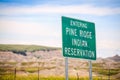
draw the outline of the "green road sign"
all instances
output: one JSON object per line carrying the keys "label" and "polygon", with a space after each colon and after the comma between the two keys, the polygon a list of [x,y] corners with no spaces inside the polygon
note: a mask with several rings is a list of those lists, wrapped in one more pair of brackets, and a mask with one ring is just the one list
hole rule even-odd
{"label": "green road sign", "polygon": [[96,60],[96,45],[95,30],[95,25],[94,23],[81,20],[70,18],[66,17],[62,17],[62,48],[63,56],[66,57],[79,58],[92,60]]}

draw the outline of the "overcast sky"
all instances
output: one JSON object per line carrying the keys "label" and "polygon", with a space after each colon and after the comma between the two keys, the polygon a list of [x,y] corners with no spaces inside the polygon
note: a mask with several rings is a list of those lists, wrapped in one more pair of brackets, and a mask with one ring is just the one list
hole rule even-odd
{"label": "overcast sky", "polygon": [[116,54],[120,54],[120,0],[0,0],[0,44],[32,44],[49,46],[58,47],[62,47],[61,24],[61,16],[65,16],[69,17],[83,20],[95,23],[96,33],[97,57],[105,57],[112,56]]}

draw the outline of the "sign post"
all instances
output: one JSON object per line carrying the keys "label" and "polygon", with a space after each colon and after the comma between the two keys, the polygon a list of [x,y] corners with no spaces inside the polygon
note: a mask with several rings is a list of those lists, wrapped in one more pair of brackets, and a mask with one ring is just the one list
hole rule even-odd
{"label": "sign post", "polygon": [[[62,16],[62,52],[64,57],[79,58],[85,59],[89,60],[96,60],[96,45],[95,30],[95,24],[91,22],[80,20],[66,17]],[[90,80],[92,80],[92,65],[91,61],[89,62],[90,64]],[[68,65],[67,60],[64,60],[66,61],[66,65],[67,63]],[[66,72],[66,76],[68,76],[68,75]],[[67,73],[68,71],[66,70]],[[65,68],[67,69],[69,68]],[[66,80],[68,80],[67,78]]]}
{"label": "sign post", "polygon": [[90,59],[89,64],[89,80],[92,80],[92,61]]}
{"label": "sign post", "polygon": [[65,61],[65,72],[66,80],[70,80],[68,78],[68,58],[66,56]]}

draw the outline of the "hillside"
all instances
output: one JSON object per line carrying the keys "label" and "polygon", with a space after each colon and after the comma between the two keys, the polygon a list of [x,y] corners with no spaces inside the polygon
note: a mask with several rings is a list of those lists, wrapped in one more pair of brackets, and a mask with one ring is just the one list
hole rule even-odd
{"label": "hillside", "polygon": [[15,44],[17,45],[5,44],[0,44],[0,51],[9,51],[14,53],[21,54],[26,56],[26,52],[30,52],[41,51],[49,51],[54,50],[58,50],[61,48],[49,47],[44,46],[32,45],[21,45]]}
{"label": "hillside", "polygon": [[[0,45],[0,66],[1,74],[8,74],[7,72],[12,68],[13,70],[16,66],[17,72],[16,76],[21,75],[25,76],[30,74],[37,75],[38,70],[38,66],[39,68],[40,75],[45,76],[64,76],[65,72],[64,74],[65,64],[65,60],[62,54],[62,52],[60,48],[47,47],[43,46],[27,45]],[[107,80],[107,79],[110,73],[111,77],[111,78],[115,78],[115,80],[119,79],[120,73],[120,61],[118,60],[120,56],[117,56],[119,55],[108,58],[97,58],[97,60],[96,61],[92,61],[93,72],[93,76],[99,77],[100,76],[101,76]],[[89,67],[88,60],[78,59],[69,58],[69,75],[71,76],[75,76],[79,75],[79,77],[87,77],[89,74],[88,69]],[[25,55],[18,54],[20,53],[18,52],[21,51],[25,52]],[[16,53],[14,53],[14,49],[15,51],[19,51]],[[109,73],[109,69],[111,69],[110,71]],[[6,72],[6,73],[3,72],[7,71]],[[117,62],[116,60],[117,58]]]}
{"label": "hillside", "polygon": [[116,61],[116,62],[120,61],[120,56],[118,55],[116,55],[112,57],[108,57],[107,59],[110,59]]}

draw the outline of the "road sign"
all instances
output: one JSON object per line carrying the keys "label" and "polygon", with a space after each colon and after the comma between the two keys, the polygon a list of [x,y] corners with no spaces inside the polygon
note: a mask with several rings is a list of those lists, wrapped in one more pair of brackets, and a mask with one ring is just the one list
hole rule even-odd
{"label": "road sign", "polygon": [[63,56],[66,57],[79,58],[92,60],[96,60],[96,47],[95,32],[95,25],[94,23],[81,20],[70,18],[62,16],[62,48]]}

